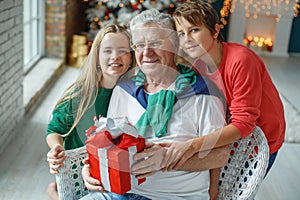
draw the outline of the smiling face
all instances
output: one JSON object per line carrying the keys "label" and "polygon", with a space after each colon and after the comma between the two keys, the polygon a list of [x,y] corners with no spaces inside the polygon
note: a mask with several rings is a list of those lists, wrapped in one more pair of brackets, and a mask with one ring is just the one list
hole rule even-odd
{"label": "smiling face", "polygon": [[99,47],[99,62],[102,72],[103,77],[118,77],[124,74],[128,69],[131,63],[130,45],[129,38],[123,34],[121,33],[107,33],[103,38],[103,39]]}
{"label": "smiling face", "polygon": [[180,47],[191,57],[194,58],[198,58],[209,53],[210,51],[217,42],[217,39],[219,31],[219,27],[217,24],[215,27],[215,31],[216,31],[213,35],[210,31],[206,26],[202,25],[197,25],[197,26],[192,24],[184,18],[180,16],[176,22],[176,28],[178,35],[180,43]]}
{"label": "smiling face", "polygon": [[154,24],[148,24],[142,25],[132,31],[132,39],[133,47],[135,50],[136,60],[138,65],[143,72],[147,76],[158,76],[170,67],[174,69],[176,66],[174,60],[177,49],[176,45],[171,42],[172,34],[176,34],[173,30],[161,28],[159,25],[152,23]]}

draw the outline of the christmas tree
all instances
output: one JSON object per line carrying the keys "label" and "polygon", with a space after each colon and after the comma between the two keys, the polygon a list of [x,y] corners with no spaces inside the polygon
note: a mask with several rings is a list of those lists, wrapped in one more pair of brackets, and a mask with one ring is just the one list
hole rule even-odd
{"label": "christmas tree", "polygon": [[152,8],[156,8],[162,12],[170,13],[171,14],[179,4],[183,2],[183,0],[132,0],[83,0],[87,5],[86,13],[86,17],[88,28],[88,41],[91,43],[99,29],[106,24],[110,24],[112,23],[122,25],[126,27],[128,26],[130,21],[134,16],[138,14],[144,10]]}

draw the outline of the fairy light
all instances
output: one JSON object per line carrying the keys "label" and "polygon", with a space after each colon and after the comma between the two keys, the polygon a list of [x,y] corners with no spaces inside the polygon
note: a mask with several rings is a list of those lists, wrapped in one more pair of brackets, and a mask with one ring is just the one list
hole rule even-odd
{"label": "fairy light", "polygon": [[234,12],[234,11],[236,7],[236,3],[238,2],[243,5],[245,12],[245,16],[248,18],[252,16],[254,19],[258,19],[258,14],[263,12],[264,13],[268,16],[270,16],[272,12],[271,11],[275,12],[276,19],[276,23],[280,21],[282,15],[282,11],[284,10],[288,12],[294,12],[294,17],[297,17],[299,13],[300,5],[300,0],[224,0],[223,2],[223,6],[220,11],[221,19],[220,18],[221,23],[225,26],[227,22],[226,18],[228,18],[229,14]]}
{"label": "fairy light", "polygon": [[98,22],[99,20],[98,16],[97,18],[96,16],[93,20],[95,21],[93,22]]}
{"label": "fairy light", "polygon": [[273,47],[273,43],[271,39],[272,38],[266,38],[259,36],[252,36],[248,35],[243,39],[243,43],[249,47],[251,47],[255,49],[259,49],[263,51],[266,51],[271,52]]}
{"label": "fairy light", "polygon": [[294,17],[297,17],[299,12],[300,7],[300,3],[298,0],[298,2],[294,7]]}
{"label": "fairy light", "polygon": [[229,14],[231,11],[231,9],[234,9],[234,5],[232,5],[232,0],[224,0],[223,2],[223,6],[220,11],[221,19],[220,17],[221,24],[222,22],[221,28],[225,28],[223,27],[227,25],[227,21],[226,19],[229,15]]}

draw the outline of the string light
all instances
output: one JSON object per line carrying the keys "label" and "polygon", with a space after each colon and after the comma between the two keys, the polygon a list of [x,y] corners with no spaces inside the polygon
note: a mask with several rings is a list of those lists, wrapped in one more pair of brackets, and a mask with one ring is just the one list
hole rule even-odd
{"label": "string light", "polygon": [[271,52],[273,48],[273,40],[272,42],[271,38],[266,38],[259,36],[248,36],[244,38],[243,43],[249,47],[251,47],[255,49],[258,49],[262,51],[266,51]]}
{"label": "string light", "polygon": [[293,10],[294,14],[294,17],[297,17],[299,12],[300,6],[300,0],[224,0],[223,2],[223,6],[220,11],[221,18],[220,20],[223,25],[224,25],[223,28],[227,23],[227,19],[230,13],[233,13],[236,7],[236,3],[242,4],[244,8],[245,12],[245,16],[248,18],[252,16],[255,19],[257,19],[259,13],[265,13],[268,17],[272,14],[276,16],[276,22],[279,22],[282,16],[282,11],[290,12]]}
{"label": "string light", "polygon": [[299,0],[298,1],[297,3],[294,7],[294,17],[297,17],[299,12],[300,7],[300,3]]}
{"label": "string light", "polygon": [[227,24],[227,19],[225,18],[228,18],[230,12],[231,13],[234,11],[230,9],[234,6],[230,5],[232,4],[232,0],[224,0],[223,2],[223,6],[220,11],[220,15],[221,15],[220,21],[222,24],[221,23],[221,28],[224,28]]}

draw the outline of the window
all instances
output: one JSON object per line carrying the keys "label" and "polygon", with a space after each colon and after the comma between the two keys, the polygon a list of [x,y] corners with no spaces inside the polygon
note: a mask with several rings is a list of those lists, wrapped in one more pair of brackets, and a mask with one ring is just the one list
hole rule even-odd
{"label": "window", "polygon": [[23,17],[23,27],[24,33],[23,37],[24,53],[24,69],[25,73],[29,71],[34,64],[43,56],[44,52],[44,0],[24,0],[23,3],[24,12]]}

